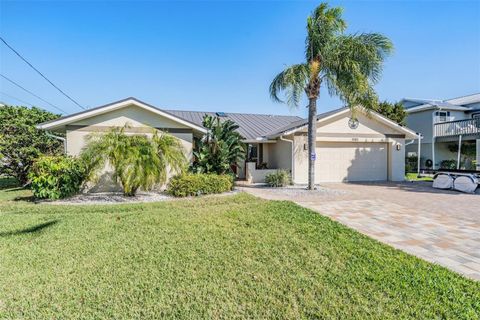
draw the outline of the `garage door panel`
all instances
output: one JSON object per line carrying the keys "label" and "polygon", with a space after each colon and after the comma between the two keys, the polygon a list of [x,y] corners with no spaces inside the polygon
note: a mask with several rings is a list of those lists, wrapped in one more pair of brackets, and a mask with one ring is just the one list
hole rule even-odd
{"label": "garage door panel", "polygon": [[337,142],[318,142],[316,152],[317,156],[316,167],[316,182],[330,182],[353,181],[378,181],[387,180],[388,176],[387,171],[387,145],[384,143],[359,143]]}

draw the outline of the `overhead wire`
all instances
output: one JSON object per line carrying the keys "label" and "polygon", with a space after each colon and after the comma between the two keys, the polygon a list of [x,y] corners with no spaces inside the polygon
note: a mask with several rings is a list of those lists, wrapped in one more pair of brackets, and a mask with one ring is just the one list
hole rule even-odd
{"label": "overhead wire", "polygon": [[11,98],[17,100],[22,103],[23,103],[32,107],[35,105],[33,104],[21,99],[9,94],[2,91],[0,91],[0,94]]}
{"label": "overhead wire", "polygon": [[59,111],[65,114],[67,114],[68,113],[59,107],[42,98],[36,94],[29,90],[24,87],[13,80],[0,73],[0,76],[21,89],[37,98],[42,101],[46,103]]}
{"label": "overhead wire", "polygon": [[22,60],[34,70],[48,82],[61,93],[71,101],[79,107],[84,110],[86,110],[86,108],[81,105],[75,100],[67,94],[61,89],[56,85],[34,66],[16,50],[9,44],[7,42],[4,38],[0,36],[0,40],[11,50]]}

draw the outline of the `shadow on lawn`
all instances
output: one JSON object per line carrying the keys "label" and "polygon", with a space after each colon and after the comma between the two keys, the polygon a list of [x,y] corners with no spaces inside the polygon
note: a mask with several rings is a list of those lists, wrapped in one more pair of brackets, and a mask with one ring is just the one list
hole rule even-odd
{"label": "shadow on lawn", "polygon": [[17,196],[19,197],[15,197],[13,200],[17,202],[19,201],[22,202],[35,202],[35,200],[36,200],[34,196]]}
{"label": "shadow on lawn", "polygon": [[52,226],[58,223],[58,220],[52,220],[36,225],[32,226],[28,228],[12,231],[4,232],[0,232],[0,237],[6,237],[19,235],[26,234],[30,234],[40,232],[47,228]]}

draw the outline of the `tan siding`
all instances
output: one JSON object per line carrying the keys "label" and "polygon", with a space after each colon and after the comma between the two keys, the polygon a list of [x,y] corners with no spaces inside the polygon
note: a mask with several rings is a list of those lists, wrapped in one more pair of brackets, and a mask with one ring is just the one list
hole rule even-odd
{"label": "tan siding", "polygon": [[[67,141],[67,154],[75,156],[79,155],[84,147],[88,136],[91,134],[101,134],[107,126],[123,126],[128,123],[131,127],[126,134],[132,134],[139,132],[150,135],[148,132],[154,127],[183,129],[187,127],[170,120],[136,107],[128,107],[77,122],[70,126],[66,133]],[[95,184],[91,184],[90,191],[94,192],[115,191],[119,191],[119,186],[114,184],[111,177],[111,169],[107,166],[100,175],[99,181]],[[185,151],[187,159],[192,160],[193,136],[193,132],[174,132],[169,133],[180,139]]]}
{"label": "tan siding", "polygon": [[[365,155],[358,162],[358,169],[352,170],[351,180],[363,180],[358,172],[365,164],[365,171],[369,171],[368,162],[375,160],[384,162],[377,172],[365,173],[365,180],[377,180],[386,179],[400,181],[404,179],[404,166],[405,148],[403,135],[397,130],[359,112],[357,116],[359,123],[358,128],[352,130],[348,124],[351,114],[346,114],[335,117],[325,122],[319,122],[317,130],[317,143],[325,149],[317,148],[317,167],[316,178],[317,182],[332,180],[334,177],[322,177],[322,170],[320,162],[334,166],[334,159],[342,149],[345,151],[340,162],[345,160],[349,152],[353,152],[351,162],[355,161],[355,155]],[[303,149],[307,142],[306,133],[300,133],[295,136],[294,182],[303,184],[308,182],[308,151]],[[348,173],[348,167],[339,163],[336,174],[336,181],[349,180]],[[400,144],[400,150],[396,150],[395,144]],[[340,175],[345,175],[345,179],[338,179]],[[369,161],[368,154],[374,159]],[[349,148],[340,148],[348,145]],[[324,171],[323,176],[328,174]]]}

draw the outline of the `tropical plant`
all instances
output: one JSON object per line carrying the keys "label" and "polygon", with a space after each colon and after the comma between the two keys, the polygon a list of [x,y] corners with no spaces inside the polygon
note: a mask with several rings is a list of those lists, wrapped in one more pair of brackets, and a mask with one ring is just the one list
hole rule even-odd
{"label": "tropical plant", "polygon": [[298,107],[304,91],[308,97],[308,142],[309,162],[308,189],[314,189],[315,174],[314,170],[317,102],[322,84],[326,87],[330,95],[337,96],[349,106],[353,112],[355,107],[359,105],[367,109],[378,109],[378,99],[374,91],[373,86],[380,78],[383,62],[388,54],[394,49],[390,40],[381,34],[375,33],[345,34],[346,22],[342,18],[342,8],[329,8],[326,3],[321,3],[307,19],[307,34],[305,46],[305,62],[287,67],[275,77],[270,86],[270,94],[272,99],[277,102],[284,102],[278,95],[285,91],[287,105]]}
{"label": "tropical plant", "polygon": [[124,132],[129,126],[119,128],[117,127],[104,134],[96,134],[89,136],[86,146],[82,151],[81,156],[86,166],[89,180],[97,177],[99,172],[108,163],[113,167],[114,179],[121,184],[125,196],[134,196],[139,188],[150,190],[156,185],[166,183],[168,172],[181,173],[186,165],[186,160],[184,150],[180,141],[175,137],[163,132],[153,131],[151,136],[134,134],[128,135]]}
{"label": "tropical plant", "polygon": [[68,156],[62,155],[60,156],[43,156],[36,160],[31,169],[28,176],[31,181],[31,187],[34,197],[42,199],[58,199],[73,195],[79,191],[85,178],[86,174],[85,167],[80,159]]}
{"label": "tropical plant", "polygon": [[267,174],[265,178],[265,181],[269,186],[274,187],[284,187],[288,185],[292,184],[292,181],[290,173],[286,170],[277,170],[277,171]]}
{"label": "tropical plant", "polygon": [[48,136],[46,132],[42,130],[38,130],[35,126],[40,123],[58,118],[60,116],[35,107],[30,108],[22,106],[11,106],[7,105],[0,108],[0,159],[1,163],[0,168],[0,175],[6,175],[14,177],[23,185],[28,182],[28,173],[35,160],[42,155],[57,155],[61,154],[63,150],[63,146],[61,142]]}
{"label": "tropical plant", "polygon": [[406,125],[405,119],[406,120],[407,113],[404,108],[402,103],[399,102],[391,103],[387,101],[384,101],[379,103],[377,108],[376,111],[387,118],[401,125]]}
{"label": "tropical plant", "polygon": [[232,166],[237,165],[237,162],[245,158],[245,146],[242,142],[242,136],[236,130],[240,127],[232,121],[228,119],[223,121],[218,117],[214,117],[206,114],[203,120],[203,126],[207,129],[207,133],[197,142],[194,154],[195,160],[193,166],[193,171],[201,173],[212,173],[223,174],[232,172]]}

